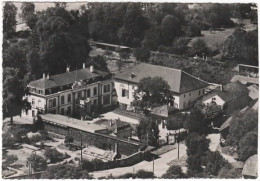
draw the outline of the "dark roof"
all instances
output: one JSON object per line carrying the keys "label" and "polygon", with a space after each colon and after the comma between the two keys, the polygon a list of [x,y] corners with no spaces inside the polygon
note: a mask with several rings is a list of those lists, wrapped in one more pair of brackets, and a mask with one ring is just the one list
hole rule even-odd
{"label": "dark roof", "polygon": [[107,73],[101,71],[95,70],[91,73],[88,67],[87,69],[82,69],[55,75],[51,76],[50,77],[49,79],[45,78],[40,79],[30,82],[28,86],[31,87],[42,89],[45,89],[57,87],[74,83],[76,81],[85,80],[102,76],[102,75],[106,75]]}
{"label": "dark roof", "polygon": [[[149,76],[153,77],[157,76],[161,77],[166,81],[167,81],[170,87],[170,90],[177,93],[183,93],[202,88],[207,87],[209,84],[181,70],[172,68],[155,65],[142,63],[122,73],[116,75],[114,79],[118,79],[138,84],[140,80],[144,78]],[[134,76],[130,75],[134,74]]]}
{"label": "dark roof", "polygon": [[176,111],[176,108],[172,107],[173,106],[164,105],[162,106],[160,106],[152,109],[151,114],[159,116],[168,118],[172,113]]}
{"label": "dark roof", "polygon": [[244,95],[248,95],[248,91],[249,92],[246,86],[245,86],[241,83],[238,81],[234,82],[233,82],[223,86],[223,91],[219,90],[216,91],[217,95],[222,98],[225,102],[227,102],[231,100],[239,97]]}

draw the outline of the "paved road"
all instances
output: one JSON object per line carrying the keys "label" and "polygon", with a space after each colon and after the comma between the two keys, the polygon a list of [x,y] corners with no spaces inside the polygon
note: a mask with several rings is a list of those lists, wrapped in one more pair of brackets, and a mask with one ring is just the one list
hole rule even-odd
{"label": "paved road", "polygon": [[[135,172],[141,169],[147,170],[148,171],[152,171],[153,169],[153,161],[143,161],[135,165],[127,167],[123,167],[106,170],[93,172],[91,173],[89,173],[95,177],[93,178],[105,177],[110,175],[117,176],[134,171]],[[158,177],[159,177],[166,172],[166,171],[169,167],[168,163],[173,160],[177,159],[177,149],[172,150],[162,155],[158,159],[154,160],[154,166],[155,164],[154,170],[154,174]],[[180,144],[180,157],[185,156],[186,154],[186,147],[184,144]]]}

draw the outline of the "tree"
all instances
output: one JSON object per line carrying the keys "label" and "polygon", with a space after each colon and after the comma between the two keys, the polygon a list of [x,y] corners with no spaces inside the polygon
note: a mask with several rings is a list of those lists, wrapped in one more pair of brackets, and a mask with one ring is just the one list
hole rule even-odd
{"label": "tree", "polygon": [[128,2],[126,11],[125,13],[123,26],[119,29],[118,30],[118,36],[120,40],[122,45],[126,45],[131,47],[135,47],[140,46],[142,40],[144,35],[145,30],[149,28],[149,24],[147,20],[143,15],[140,3],[129,3]]}
{"label": "tree", "polygon": [[105,54],[109,59],[111,55],[112,57],[113,53],[113,52],[109,50],[107,50],[104,52],[104,56]]}
{"label": "tree", "polygon": [[165,174],[162,175],[162,178],[165,179],[172,179],[185,178],[185,176],[183,172],[182,171],[181,167],[177,165],[173,165],[169,167]]}
{"label": "tree", "polygon": [[201,134],[205,134],[208,133],[209,126],[209,122],[206,120],[204,118],[203,114],[198,110],[193,108],[192,110],[191,108],[190,114],[184,123],[184,128],[188,130],[190,132],[196,132]]}
{"label": "tree", "polygon": [[173,42],[172,46],[174,50],[174,53],[181,55],[185,53],[187,51],[187,47],[189,40],[190,42],[189,38],[185,37],[177,37],[179,38],[175,38]]}
{"label": "tree", "polygon": [[135,175],[136,178],[146,179],[148,178],[152,179],[150,178],[154,178],[154,176],[153,172],[146,171],[141,169],[140,171],[139,169]]}
{"label": "tree", "polygon": [[27,158],[27,167],[31,167],[32,168],[34,173],[36,172],[43,171],[47,169],[47,164],[46,160],[42,157],[38,155],[34,154],[31,155],[31,156]]}
{"label": "tree", "polygon": [[152,26],[151,28],[145,31],[145,33],[144,38],[142,42],[142,46],[149,50],[155,51],[159,48],[158,47],[162,42],[161,32],[161,28],[158,26]]}
{"label": "tree", "polygon": [[11,68],[4,68],[3,73],[3,118],[10,117],[11,125],[13,122],[13,116],[20,114],[21,108],[21,102],[23,94],[23,89],[21,83],[21,81],[17,78],[19,77],[19,73],[17,69]]}
{"label": "tree", "polygon": [[201,36],[201,29],[199,25],[195,22],[190,22],[187,27],[185,31],[186,36],[190,37]]}
{"label": "tree", "polygon": [[188,156],[187,160],[188,168],[188,173],[186,173],[190,176],[194,176],[202,172],[203,170],[202,166],[203,164],[203,159],[206,155],[209,149],[209,145],[210,141],[203,135],[202,136],[197,133],[193,132],[191,133],[189,133],[185,141],[187,148],[187,156]]}
{"label": "tree", "polygon": [[154,120],[142,119],[141,118],[139,125],[137,127],[137,135],[139,139],[143,142],[148,144],[149,145],[158,147],[159,131],[158,126]]}
{"label": "tree", "polygon": [[34,14],[35,10],[35,6],[33,2],[23,2],[21,7],[21,11],[22,11],[20,14],[20,18],[28,24],[27,21],[28,23],[28,18]]}
{"label": "tree", "polygon": [[226,142],[225,142],[227,145],[236,146],[238,147],[240,142],[241,138],[243,138],[245,134],[251,131],[256,131],[257,133],[258,123],[258,115],[256,111],[252,110],[249,110],[244,113],[239,113],[236,115],[234,115],[234,117],[230,124],[229,130],[229,134],[227,135]]}
{"label": "tree", "polygon": [[202,110],[202,114],[204,115],[205,119],[209,120],[209,122],[213,122],[213,124],[217,126],[221,126],[221,122],[220,121],[221,117],[223,114],[223,112],[221,106],[220,106],[215,103],[209,103],[211,104],[207,104]]}
{"label": "tree", "polygon": [[95,68],[102,71],[106,71],[107,73],[108,69],[106,59],[105,60],[104,56],[98,55],[94,57],[92,57],[92,61],[91,61],[88,63],[86,64],[89,65],[91,64],[94,65]]}
{"label": "tree", "polygon": [[8,37],[16,31],[16,19],[17,9],[15,5],[11,2],[5,2],[3,12],[3,33],[6,33]]}
{"label": "tree", "polygon": [[66,135],[65,138],[64,143],[69,145],[69,147],[72,142],[73,144],[73,140],[74,140],[72,136],[70,135]]}
{"label": "tree", "polygon": [[119,54],[119,55],[122,60],[123,58],[126,63],[126,60],[130,58],[130,54],[124,51],[120,51]]}
{"label": "tree", "polygon": [[168,15],[163,18],[161,26],[162,34],[162,38],[164,45],[169,45],[173,42],[174,38],[180,35],[180,23],[179,18],[173,15]]}
{"label": "tree", "polygon": [[58,149],[55,148],[47,148],[44,153],[44,156],[51,161],[49,162],[51,163],[55,163],[63,160],[64,158],[64,154],[56,150]]}
{"label": "tree", "polygon": [[43,173],[41,177],[43,179],[92,179],[92,178],[88,173],[88,172],[83,170],[83,172],[80,168],[65,164],[61,164],[57,165],[49,166],[46,171],[46,172]]}
{"label": "tree", "polygon": [[221,154],[217,151],[213,152],[209,151],[206,157],[204,162],[205,162],[206,171],[208,175],[212,175],[217,176],[219,172],[219,170],[227,165],[228,165],[228,164],[227,160],[224,159]]}
{"label": "tree", "polygon": [[3,147],[13,147],[16,142],[15,138],[14,137],[10,132],[5,132],[7,133],[3,133],[2,136],[2,143]]}
{"label": "tree", "polygon": [[258,139],[257,132],[248,132],[243,136],[239,142],[238,153],[238,159],[244,162],[251,156],[255,154],[257,154],[258,143]]}
{"label": "tree", "polygon": [[207,53],[208,51],[207,45],[205,41],[204,40],[200,38],[196,38],[192,43],[191,52],[192,55],[200,55],[200,57],[203,53]]}
{"label": "tree", "polygon": [[258,37],[257,31],[251,31],[247,32],[243,29],[237,28],[233,33],[224,40],[221,50],[221,54],[222,54],[224,58],[241,63],[246,63],[252,65],[258,65],[258,54],[256,53],[258,48],[258,45],[256,40]]}
{"label": "tree", "polygon": [[231,178],[235,179],[242,178],[241,169],[237,168],[233,168],[232,166],[228,164],[221,168],[218,174],[218,175],[217,179],[218,178],[233,179]]}
{"label": "tree", "polygon": [[170,88],[170,87],[166,81],[161,77],[146,77],[142,79],[141,79],[138,84],[138,88],[137,93],[141,93],[141,92],[145,93],[142,98],[143,101],[149,102],[152,104],[157,104],[164,103],[169,99],[166,99],[164,98],[169,96]]}
{"label": "tree", "polygon": [[135,56],[137,61],[145,62],[149,62],[148,61],[150,57],[150,53],[149,49],[143,47],[141,48],[136,48],[134,53],[134,57]]}
{"label": "tree", "polygon": [[118,66],[119,71],[121,71],[122,67],[123,67],[124,63],[121,59],[117,59],[116,62],[117,68]]}

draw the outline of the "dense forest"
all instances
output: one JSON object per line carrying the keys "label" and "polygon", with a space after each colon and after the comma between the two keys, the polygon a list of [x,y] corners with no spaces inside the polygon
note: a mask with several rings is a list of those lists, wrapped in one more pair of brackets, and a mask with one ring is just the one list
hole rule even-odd
{"label": "dense forest", "polygon": [[[73,71],[84,62],[88,64],[93,63],[93,59],[88,56],[91,49],[88,43],[89,37],[97,41],[122,45],[129,46],[138,50],[157,51],[188,56],[200,55],[206,52],[210,56],[212,52],[203,40],[199,39],[192,44],[192,47],[187,47],[191,37],[201,36],[201,30],[207,30],[212,31],[223,28],[236,28],[233,34],[227,38],[217,51],[221,56],[224,61],[232,61],[243,62],[254,65],[258,65],[258,35],[257,30],[253,31],[247,31],[243,30],[242,25],[232,22],[231,18],[245,19],[250,19],[252,23],[257,23],[257,12],[252,10],[253,4],[193,4],[191,9],[187,4],[175,3],[89,3],[76,10],[66,10],[67,3],[55,3],[55,7],[50,7],[40,12],[35,12],[35,5],[30,2],[22,3],[20,17],[29,27],[31,31],[16,33],[16,21],[17,8],[13,3],[9,2],[4,4],[3,19],[3,83],[4,117],[14,114],[14,105],[19,105],[27,83],[32,80],[41,78],[43,72],[52,74],[62,73],[68,64]],[[101,60],[100,64],[105,65]]]}

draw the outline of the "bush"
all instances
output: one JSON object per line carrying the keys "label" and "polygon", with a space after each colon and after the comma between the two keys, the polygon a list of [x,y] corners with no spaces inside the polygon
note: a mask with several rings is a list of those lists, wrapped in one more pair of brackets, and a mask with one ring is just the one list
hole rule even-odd
{"label": "bush", "polygon": [[184,178],[185,175],[183,173],[181,167],[176,165],[171,165],[173,166],[170,166],[168,170],[167,170],[165,174],[162,175],[162,178],[167,179],[171,179]]}
{"label": "bush", "polygon": [[8,165],[12,164],[13,163],[18,160],[18,159],[17,155],[6,155],[5,160],[5,164]]}
{"label": "bush", "polygon": [[16,142],[15,138],[14,137],[10,132],[5,132],[7,133],[3,133],[2,137],[2,141],[3,147],[13,147]]}
{"label": "bush", "polygon": [[65,157],[66,156],[62,153],[56,150],[58,149],[54,148],[47,148],[44,153],[44,156],[51,161],[50,162],[50,163],[54,163],[62,161]]}
{"label": "bush", "polygon": [[136,174],[135,175],[136,178],[154,178],[154,176],[153,172],[151,172],[143,170],[138,170]]}

